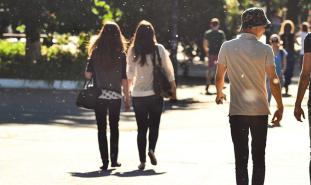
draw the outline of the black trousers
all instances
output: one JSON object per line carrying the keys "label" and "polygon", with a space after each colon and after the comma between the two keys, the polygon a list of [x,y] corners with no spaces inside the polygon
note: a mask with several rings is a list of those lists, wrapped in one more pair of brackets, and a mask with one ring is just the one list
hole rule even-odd
{"label": "black trousers", "polygon": [[284,74],[285,79],[284,83],[284,87],[286,87],[286,88],[291,84],[291,80],[293,75],[295,64],[295,55],[294,51],[286,51],[288,52],[287,59],[286,68]]}
{"label": "black trousers", "polygon": [[236,174],[236,181],[237,185],[249,185],[248,170],[248,165],[249,151],[248,140],[249,130],[251,133],[252,138],[251,145],[251,149],[253,164],[252,185],[263,185],[265,177],[265,151],[267,135],[268,117],[267,115],[261,116],[250,116],[238,115],[230,116],[230,124],[232,140],[234,145],[235,160]]}
{"label": "black trousers", "polygon": [[97,123],[98,133],[98,140],[100,153],[102,161],[104,165],[109,163],[108,156],[108,148],[106,131],[107,123],[107,111],[109,115],[110,139],[110,158],[112,163],[117,162],[118,156],[119,129],[118,126],[121,104],[121,99],[112,100],[100,99],[99,99],[96,105],[95,112],[96,119]]}
{"label": "black trousers", "polygon": [[139,153],[140,162],[146,162],[146,156],[147,132],[149,129],[149,151],[151,148],[154,152],[155,150],[159,132],[159,128],[162,111],[163,103],[163,98],[158,96],[148,96],[146,97],[133,97],[133,104],[137,125],[138,129],[137,142]]}

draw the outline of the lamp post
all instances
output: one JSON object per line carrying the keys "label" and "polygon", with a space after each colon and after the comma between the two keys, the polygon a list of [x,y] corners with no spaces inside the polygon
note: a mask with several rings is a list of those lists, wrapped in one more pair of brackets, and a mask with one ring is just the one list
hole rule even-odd
{"label": "lamp post", "polygon": [[175,77],[177,80],[177,70],[178,66],[177,55],[178,35],[178,26],[177,28],[178,22],[178,11],[177,13],[178,5],[178,0],[173,0],[172,4],[171,17],[171,38],[170,40],[171,54],[170,56],[172,61],[175,73]]}

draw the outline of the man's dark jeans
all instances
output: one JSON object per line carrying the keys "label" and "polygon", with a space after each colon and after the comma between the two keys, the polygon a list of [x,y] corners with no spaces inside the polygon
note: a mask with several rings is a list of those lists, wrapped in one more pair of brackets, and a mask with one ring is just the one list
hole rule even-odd
{"label": "man's dark jeans", "polygon": [[235,115],[231,115],[230,118],[230,123],[232,140],[234,145],[235,158],[236,174],[236,181],[237,185],[248,185],[249,181],[248,176],[248,165],[249,151],[248,140],[249,130],[250,130],[252,138],[251,146],[252,150],[251,149],[253,165],[252,185],[263,185],[265,177],[265,151],[267,135],[268,117],[267,115],[261,116],[253,116]]}
{"label": "man's dark jeans", "polygon": [[138,130],[137,141],[139,153],[140,162],[146,162],[146,145],[147,141],[146,137],[148,129],[149,129],[149,151],[151,148],[154,152],[156,150],[155,149],[158,137],[160,121],[162,112],[163,102],[163,98],[159,96],[149,96],[145,97],[133,97],[133,105],[137,124]]}
{"label": "man's dark jeans", "polygon": [[96,105],[95,111],[96,121],[97,121],[98,135],[99,148],[102,160],[102,161],[104,165],[109,163],[108,156],[107,135],[106,136],[107,118],[107,112],[109,113],[109,117],[110,137],[110,158],[112,163],[117,162],[118,154],[119,131],[118,124],[119,120],[121,103],[121,99],[109,100],[103,99],[99,99]]}

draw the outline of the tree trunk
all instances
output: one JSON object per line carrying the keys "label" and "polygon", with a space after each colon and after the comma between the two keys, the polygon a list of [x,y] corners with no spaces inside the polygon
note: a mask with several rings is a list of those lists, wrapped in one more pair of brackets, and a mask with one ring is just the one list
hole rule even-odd
{"label": "tree trunk", "polygon": [[173,0],[172,4],[171,21],[171,39],[170,43],[171,47],[171,57],[170,55],[173,65],[175,74],[175,78],[177,78],[178,71],[177,70],[178,66],[177,55],[178,35],[177,24],[178,26],[178,11],[177,13],[178,5],[178,0]]}
{"label": "tree trunk", "polygon": [[34,63],[41,59],[41,50],[40,35],[40,31],[39,27],[33,24],[26,24],[26,44],[25,48],[26,54],[26,61],[29,62],[34,62]]}

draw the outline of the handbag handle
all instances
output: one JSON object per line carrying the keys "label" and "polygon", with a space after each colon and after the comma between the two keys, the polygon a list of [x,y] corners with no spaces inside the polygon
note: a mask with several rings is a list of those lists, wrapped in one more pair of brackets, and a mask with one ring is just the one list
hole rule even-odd
{"label": "handbag handle", "polygon": [[152,60],[153,66],[156,66],[156,58],[158,58],[159,64],[159,66],[162,66],[162,62],[159,52],[158,46],[155,46],[155,51],[153,52],[153,56]]}
{"label": "handbag handle", "polygon": [[83,88],[86,89],[92,85],[93,86],[95,86],[94,80],[93,76],[92,78],[88,80],[84,80],[84,83]]}

